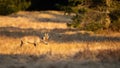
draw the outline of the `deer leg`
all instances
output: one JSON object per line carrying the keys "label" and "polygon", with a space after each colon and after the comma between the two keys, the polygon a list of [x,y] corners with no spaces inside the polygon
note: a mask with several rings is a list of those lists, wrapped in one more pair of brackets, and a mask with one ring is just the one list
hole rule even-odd
{"label": "deer leg", "polygon": [[23,46],[23,41],[21,40],[20,48],[21,47]]}
{"label": "deer leg", "polygon": [[36,46],[38,44],[35,43],[33,43],[36,48]]}

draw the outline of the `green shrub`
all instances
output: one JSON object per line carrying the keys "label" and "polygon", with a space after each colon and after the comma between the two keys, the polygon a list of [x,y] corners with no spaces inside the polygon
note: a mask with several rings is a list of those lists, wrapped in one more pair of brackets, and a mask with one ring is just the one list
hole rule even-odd
{"label": "green shrub", "polygon": [[115,10],[111,11],[109,15],[110,15],[112,22],[114,20],[118,20],[120,17],[120,9]]}
{"label": "green shrub", "polygon": [[119,9],[112,11],[110,14],[111,21],[110,28],[115,31],[120,31],[120,9]]}
{"label": "green shrub", "polygon": [[72,23],[66,25],[69,27],[80,28],[82,27],[81,24],[82,20],[83,21],[85,14],[87,11],[87,9],[83,8],[79,9],[76,13],[75,11],[76,15],[72,17]]}
{"label": "green shrub", "polygon": [[[101,29],[106,30],[111,29],[115,31],[120,31],[120,0],[68,0],[68,5],[66,6],[70,8],[66,10],[70,10],[71,10],[73,14],[74,12],[75,16],[73,16],[72,21],[71,23],[67,24],[68,27],[72,27],[86,30],[95,31]],[[65,11],[67,12],[69,11]]]}
{"label": "green shrub", "polygon": [[30,5],[30,3],[31,5],[30,0],[0,0],[0,15],[7,15],[18,11],[27,9]]}
{"label": "green shrub", "polygon": [[75,28],[80,28],[80,25],[82,21],[83,17],[82,15],[77,15],[73,17],[72,20],[71,26]]}
{"label": "green shrub", "polygon": [[92,31],[96,31],[102,29],[103,29],[104,25],[103,27],[103,24],[97,23],[91,23],[87,24],[84,28],[85,30]]}
{"label": "green shrub", "polygon": [[120,31],[120,20],[115,20],[117,21],[113,21],[110,26],[110,29],[114,31]]}

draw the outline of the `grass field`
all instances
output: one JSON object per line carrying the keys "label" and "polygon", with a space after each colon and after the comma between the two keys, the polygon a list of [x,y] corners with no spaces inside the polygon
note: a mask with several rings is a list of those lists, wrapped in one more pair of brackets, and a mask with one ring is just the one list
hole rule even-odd
{"label": "grass field", "polygon": [[[69,29],[65,24],[71,22],[70,16],[66,16],[62,15],[65,13],[58,11],[43,11],[37,12],[39,11],[34,11],[32,12],[18,12],[18,13],[6,16],[0,16],[0,68],[119,68],[120,64],[120,33],[116,32],[110,32],[102,34],[96,34],[90,31],[81,31],[74,29]],[[30,36],[34,38],[35,36],[39,38],[40,38],[45,34],[43,33],[48,33],[49,35],[48,45],[41,43],[34,47],[33,44],[27,44],[20,47],[20,42],[23,37],[25,37]]]}

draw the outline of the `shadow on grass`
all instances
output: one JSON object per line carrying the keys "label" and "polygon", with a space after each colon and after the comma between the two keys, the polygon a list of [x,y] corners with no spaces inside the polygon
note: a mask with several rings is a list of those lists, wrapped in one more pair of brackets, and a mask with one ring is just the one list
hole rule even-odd
{"label": "shadow on grass", "polygon": [[[89,54],[89,56],[87,52],[85,55],[85,52],[82,52],[78,54],[79,53],[75,54],[78,56],[76,58],[75,56],[70,58],[68,57],[70,59],[61,60],[59,60],[63,58],[59,58],[58,60],[54,60],[54,58],[52,58],[52,60],[47,57],[47,53],[44,57],[43,55],[38,56],[32,55],[16,54],[9,54],[11,55],[4,54],[0,54],[0,67],[3,68],[72,68],[70,67],[75,68],[102,68],[100,67],[105,68],[119,68],[120,64],[120,54],[119,50],[112,51],[110,50],[104,50],[100,51],[96,54]],[[98,61],[93,59],[96,58],[101,60]],[[58,58],[61,55],[57,55]],[[51,57],[53,56],[52,54]],[[104,52],[106,53],[103,53]],[[94,56],[96,57],[93,57]]]}
{"label": "shadow on grass", "polygon": [[44,59],[40,57],[42,56],[37,57],[39,56],[29,55],[15,54],[11,55],[13,54],[8,55],[6,54],[0,54],[0,61],[1,59],[0,64],[0,68],[29,68],[33,67],[34,68],[33,64],[34,66],[35,64],[36,63],[40,61],[41,58],[41,60]]}
{"label": "shadow on grass", "polygon": [[[40,12],[27,12],[23,14],[18,13],[18,14],[13,14],[13,15],[10,15],[10,17],[17,18],[17,17],[21,17],[21,18],[27,18],[27,19],[30,19],[30,21],[32,21],[32,22],[44,22],[45,23],[45,22],[53,22],[53,23],[56,23],[57,22],[57,23],[66,23],[66,22],[70,22],[70,18],[71,18],[71,16],[66,16],[62,14],[56,13],[54,11],[53,12],[50,12],[50,11],[40,11]],[[44,15],[47,15],[47,16],[44,16]],[[42,14],[42,16],[40,14]],[[49,16],[51,16],[49,17]],[[54,12],[54,13],[53,13]],[[44,17],[43,16],[44,16]]]}
{"label": "shadow on grass", "polygon": [[102,62],[120,62],[120,49],[114,49],[116,50],[112,49],[105,49],[97,50],[97,52],[89,50],[90,49],[85,49],[85,50],[81,52],[82,51],[79,51],[71,58],[79,60],[82,59],[86,60],[86,59],[90,60],[90,59]]}
{"label": "shadow on grass", "polygon": [[[98,36],[92,35],[92,36],[88,33],[83,33],[85,34],[78,32],[76,31],[78,30],[73,29],[69,30],[71,29],[50,29],[52,30],[44,29],[34,29],[30,28],[26,29],[15,27],[0,27],[0,36],[5,36],[13,38],[20,38],[26,36],[37,36],[41,38],[42,38],[43,34],[47,32],[48,32],[48,33],[50,37],[50,41],[61,42],[59,43],[64,42],[62,43],[67,42],[74,42],[72,41],[79,42],[98,42],[111,41],[120,42],[120,37],[118,36],[119,37],[105,36]],[[64,32],[76,32],[72,34],[67,34]]]}

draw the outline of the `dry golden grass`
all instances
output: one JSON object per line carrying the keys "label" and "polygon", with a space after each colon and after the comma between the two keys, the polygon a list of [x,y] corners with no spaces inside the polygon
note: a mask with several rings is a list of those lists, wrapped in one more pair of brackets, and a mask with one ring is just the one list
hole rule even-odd
{"label": "dry golden grass", "polygon": [[[43,11],[39,12],[19,12],[19,13],[7,16],[0,16],[0,63],[0,68],[81,68],[89,68],[87,67],[94,68],[119,68],[120,64],[120,33],[112,33],[112,32],[108,34],[95,34],[92,32],[84,31],[80,31],[73,29],[68,29],[66,25],[66,23],[71,21],[70,18],[71,17],[65,16],[64,17],[63,12],[53,11]],[[21,38],[28,36],[32,36],[32,37],[36,36],[40,38],[42,37],[44,33],[48,32],[46,33],[48,33],[50,37],[48,46],[42,43],[38,44],[35,48],[33,44],[27,44],[20,47],[20,42]]]}

